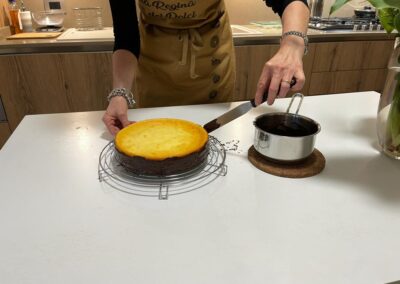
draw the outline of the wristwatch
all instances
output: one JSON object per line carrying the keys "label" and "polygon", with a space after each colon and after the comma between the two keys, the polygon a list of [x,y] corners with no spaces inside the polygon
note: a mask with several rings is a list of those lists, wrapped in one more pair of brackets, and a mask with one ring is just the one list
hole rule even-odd
{"label": "wristwatch", "polygon": [[127,102],[129,107],[132,108],[135,104],[136,103],[133,97],[133,95],[131,91],[126,88],[114,88],[109,94],[107,97],[108,103],[113,97],[120,96],[121,96],[125,98]]}
{"label": "wristwatch", "polygon": [[301,32],[297,31],[290,31],[283,33],[281,37],[281,41],[285,36],[292,35],[297,36],[302,38],[304,42],[305,50],[304,49],[304,54],[305,56],[308,52],[308,39],[307,35]]}

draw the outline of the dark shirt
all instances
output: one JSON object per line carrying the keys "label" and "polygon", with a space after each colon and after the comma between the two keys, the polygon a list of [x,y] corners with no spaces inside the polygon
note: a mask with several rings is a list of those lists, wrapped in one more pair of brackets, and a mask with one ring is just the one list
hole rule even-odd
{"label": "dark shirt", "polygon": [[[139,29],[137,24],[137,16],[136,9],[135,0],[109,0],[112,14],[115,40],[114,50],[122,49],[129,50],[138,57],[140,50]],[[273,11],[281,16],[282,16],[284,10],[291,2],[296,1],[301,1],[307,5],[307,0],[263,0],[267,6],[272,7]]]}

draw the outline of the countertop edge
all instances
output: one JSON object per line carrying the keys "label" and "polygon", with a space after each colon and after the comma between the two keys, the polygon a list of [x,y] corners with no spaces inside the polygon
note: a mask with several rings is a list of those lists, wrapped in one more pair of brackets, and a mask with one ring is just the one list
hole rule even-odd
{"label": "countertop edge", "polygon": [[[0,56],[11,55],[36,54],[47,53],[61,53],[84,52],[112,52],[114,47],[114,39],[100,40],[70,41],[66,42],[54,39],[16,40],[9,40],[5,39],[0,41]],[[314,32],[308,34],[309,39],[309,43],[333,42],[356,41],[392,40],[394,40],[395,35],[382,32],[352,33],[351,32],[343,33],[333,33],[312,31]],[[259,45],[270,44],[279,44],[280,40],[280,36],[277,34],[270,35],[263,34],[257,35],[234,36],[234,45],[237,46]]]}

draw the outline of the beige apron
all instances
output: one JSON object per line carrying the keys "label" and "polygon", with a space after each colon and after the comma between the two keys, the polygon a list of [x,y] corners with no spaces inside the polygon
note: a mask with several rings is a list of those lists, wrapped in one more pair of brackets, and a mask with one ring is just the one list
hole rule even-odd
{"label": "beige apron", "polygon": [[226,101],[232,94],[234,88],[235,74],[235,61],[231,30],[223,0],[166,0],[162,1],[148,0],[139,0],[139,27],[141,39],[141,48],[139,60],[139,68],[136,80],[136,91],[138,95],[138,105],[142,107],[163,106],[206,103]]}

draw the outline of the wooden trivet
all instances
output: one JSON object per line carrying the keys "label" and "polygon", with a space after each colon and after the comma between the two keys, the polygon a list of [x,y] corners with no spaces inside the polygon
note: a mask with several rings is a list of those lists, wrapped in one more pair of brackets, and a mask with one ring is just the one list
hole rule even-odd
{"label": "wooden trivet", "polygon": [[254,146],[251,146],[248,151],[248,159],[254,166],[263,171],[270,174],[282,177],[295,178],[301,178],[313,176],[320,173],[324,169],[326,161],[324,156],[319,150],[315,149],[311,155],[303,161],[295,164],[291,164],[279,163],[269,160],[260,154],[255,150]]}

